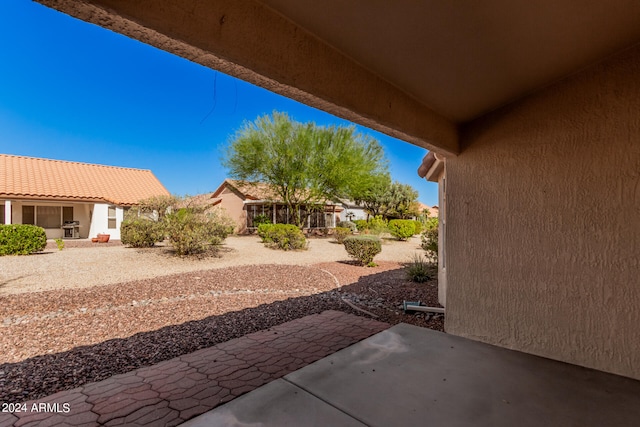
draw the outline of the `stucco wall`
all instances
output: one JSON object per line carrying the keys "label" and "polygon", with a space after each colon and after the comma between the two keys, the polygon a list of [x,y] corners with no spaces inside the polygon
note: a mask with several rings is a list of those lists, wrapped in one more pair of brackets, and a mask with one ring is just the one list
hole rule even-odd
{"label": "stucco wall", "polygon": [[547,357],[640,379],[640,51],[639,47],[626,52],[469,125],[463,133],[463,152],[459,157],[447,159],[447,238],[448,274],[446,330],[451,333]]}
{"label": "stucco wall", "polygon": [[[94,204],[71,203],[62,201],[51,201],[53,202],[38,200],[12,200],[11,204],[12,218],[12,223],[19,224],[23,223],[22,212],[23,206],[56,206],[73,207],[73,220],[79,221],[80,226],[79,230],[80,234],[80,238],[87,238],[89,233],[90,223],[90,211]],[[61,228],[45,229],[46,236],[50,239],[61,238],[64,234]],[[5,200],[0,200],[0,203],[4,204]]]}
{"label": "stucco wall", "polygon": [[121,223],[124,217],[124,211],[122,207],[116,207],[116,227],[112,229],[108,228],[108,209],[110,205],[106,204],[96,204],[93,206],[92,219],[88,237],[92,238],[97,236],[97,234],[109,234],[111,240],[120,240],[120,229]]}
{"label": "stucco wall", "polygon": [[226,214],[236,223],[235,233],[244,233],[247,228],[246,226],[247,222],[246,211],[244,208],[243,198],[237,193],[227,187],[225,187],[223,191],[217,196],[222,200],[219,206],[224,210]]}

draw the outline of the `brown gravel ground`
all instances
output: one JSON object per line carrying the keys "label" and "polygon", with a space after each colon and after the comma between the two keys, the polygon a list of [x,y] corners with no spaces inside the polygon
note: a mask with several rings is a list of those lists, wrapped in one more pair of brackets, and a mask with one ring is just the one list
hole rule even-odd
{"label": "brown gravel ground", "polygon": [[402,262],[380,260],[375,268],[359,267],[348,261],[332,261],[307,265],[259,265],[218,268],[143,279],[118,284],[5,295],[0,295],[0,401],[15,403],[38,398],[182,355],[311,314],[333,309],[364,316],[370,315],[349,306],[344,300],[390,324],[407,323],[443,331],[443,316],[402,312],[402,301],[419,301],[437,307],[437,280],[421,284],[407,281]]}

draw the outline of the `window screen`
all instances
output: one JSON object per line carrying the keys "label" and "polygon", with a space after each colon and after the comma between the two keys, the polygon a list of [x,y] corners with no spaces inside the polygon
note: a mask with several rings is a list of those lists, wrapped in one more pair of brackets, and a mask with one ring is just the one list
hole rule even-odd
{"label": "window screen", "polygon": [[62,224],[61,223],[61,215],[62,211],[61,207],[57,206],[38,206],[36,211],[37,217],[36,225],[45,228],[60,228]]}
{"label": "window screen", "polygon": [[115,229],[116,227],[116,210],[115,206],[109,206],[108,209],[108,228],[111,229]]}
{"label": "window screen", "polygon": [[26,224],[35,225],[35,207],[33,206],[23,206],[22,209],[22,224]]}

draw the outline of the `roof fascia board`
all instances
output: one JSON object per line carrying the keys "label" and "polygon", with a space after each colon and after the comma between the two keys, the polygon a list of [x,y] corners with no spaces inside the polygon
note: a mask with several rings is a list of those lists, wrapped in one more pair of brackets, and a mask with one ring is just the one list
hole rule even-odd
{"label": "roof fascia board", "polygon": [[40,3],[80,19],[103,27],[259,86],[343,118],[419,146],[451,155],[461,152],[456,124],[421,103],[263,4],[252,0],[218,0],[214,2],[203,2],[199,0],[147,0],[141,3],[125,0],[36,0]]}

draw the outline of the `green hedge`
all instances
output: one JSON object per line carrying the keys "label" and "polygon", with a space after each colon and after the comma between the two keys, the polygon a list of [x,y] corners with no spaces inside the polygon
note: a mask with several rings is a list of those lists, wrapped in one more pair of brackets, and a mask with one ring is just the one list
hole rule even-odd
{"label": "green hedge", "polygon": [[348,254],[355,259],[359,261],[361,265],[374,266],[373,260],[376,255],[381,252],[381,241],[378,237],[369,235],[360,235],[358,236],[349,236],[344,239],[343,243]]}
{"label": "green hedge", "polygon": [[43,228],[33,225],[10,224],[6,225],[0,225],[0,256],[7,255],[27,255],[45,250],[47,241],[46,234]]}
{"label": "green hedge", "polygon": [[268,223],[263,223],[258,225],[257,229],[257,233],[260,238],[261,236],[261,238],[264,243],[265,236],[266,238],[268,232],[273,228],[274,224]]}
{"label": "green hedge", "polygon": [[267,247],[274,249],[289,250],[301,250],[307,248],[307,241],[302,231],[297,226],[288,224],[261,224],[258,228],[258,234]]}
{"label": "green hedge", "polygon": [[368,222],[365,220],[354,220],[353,222],[356,226],[358,231],[363,232],[363,231],[368,229]]}
{"label": "green hedge", "polygon": [[391,235],[395,237],[400,240],[406,240],[411,237],[415,234],[416,228],[413,220],[401,220],[391,220],[388,224],[388,229]]}
{"label": "green hedge", "polygon": [[413,220],[415,228],[414,235],[418,235],[422,232],[423,226],[422,222],[418,220]]}

